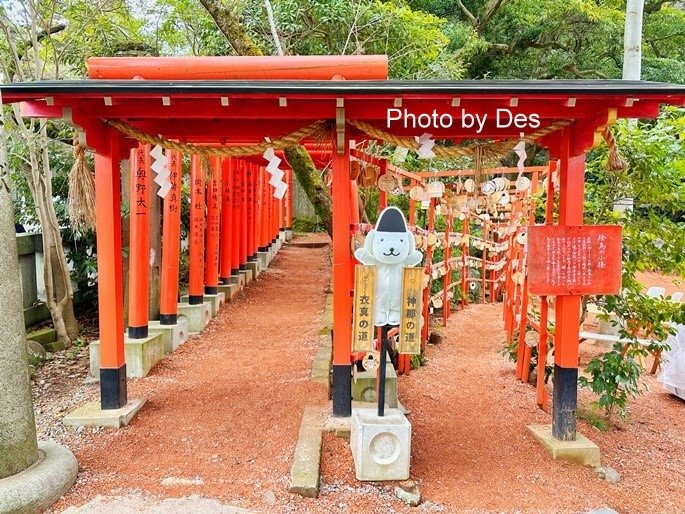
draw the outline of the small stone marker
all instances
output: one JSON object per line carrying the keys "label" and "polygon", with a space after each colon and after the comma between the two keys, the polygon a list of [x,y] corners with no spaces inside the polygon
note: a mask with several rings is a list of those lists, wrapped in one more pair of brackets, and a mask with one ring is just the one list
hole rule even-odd
{"label": "small stone marker", "polygon": [[399,483],[395,488],[394,493],[396,497],[405,503],[413,507],[418,506],[421,502],[421,495],[418,487],[413,480],[406,480]]}

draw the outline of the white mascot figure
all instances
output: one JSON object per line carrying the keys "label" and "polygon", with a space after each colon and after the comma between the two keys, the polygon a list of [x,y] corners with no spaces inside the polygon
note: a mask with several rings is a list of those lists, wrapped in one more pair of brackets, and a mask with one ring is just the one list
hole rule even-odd
{"label": "white mascot figure", "polygon": [[373,265],[377,267],[374,326],[398,326],[400,322],[400,307],[402,291],[403,270],[404,266],[414,266],[421,262],[423,256],[421,252],[415,249],[415,239],[413,234],[408,230],[405,218],[402,212],[399,208],[392,206],[382,210],[375,227],[368,233],[363,247],[357,249],[354,253],[355,258],[364,265]]}

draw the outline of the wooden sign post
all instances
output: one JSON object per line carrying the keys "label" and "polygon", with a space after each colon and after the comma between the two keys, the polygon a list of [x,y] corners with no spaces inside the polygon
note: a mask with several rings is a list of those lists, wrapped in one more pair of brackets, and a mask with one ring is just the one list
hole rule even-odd
{"label": "wooden sign post", "polygon": [[353,352],[373,352],[374,348],[373,344],[375,335],[374,316],[375,291],[376,279],[376,266],[356,265],[355,270],[354,298],[353,317],[353,337],[352,348]]}
{"label": "wooden sign post", "polygon": [[419,267],[405,267],[403,271],[403,278],[400,331],[399,336],[399,352],[402,354],[421,354],[421,349],[422,308],[423,294],[422,280],[425,269]]}

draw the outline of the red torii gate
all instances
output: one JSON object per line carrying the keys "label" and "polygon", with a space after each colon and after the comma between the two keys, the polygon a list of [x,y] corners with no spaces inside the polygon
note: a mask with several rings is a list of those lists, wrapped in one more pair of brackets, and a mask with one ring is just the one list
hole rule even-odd
{"label": "red torii gate", "polygon": [[[560,164],[559,225],[583,225],[584,153],[600,139],[602,130],[617,118],[656,117],[661,103],[684,104],[685,87],[671,84],[611,80],[593,81],[389,81],[375,74],[387,72],[387,59],[375,56],[345,57],[211,58],[148,58],[93,60],[102,79],[6,84],[1,89],[6,102],[24,102],[24,115],[67,119],[84,131],[86,144],[96,152],[97,227],[101,350],[101,402],[104,409],[118,408],[127,403],[123,338],[119,164],[136,144],[106,122],[119,121],[148,134],[162,134],[166,139],[209,145],[261,143],[265,136],[275,139],[319,120],[328,120],[332,126],[333,266],[334,312],[333,349],[333,415],[351,415],[351,335],[353,260],[350,250],[351,196],[352,184],[349,177],[350,142],[371,137],[347,122],[361,121],[397,136],[416,136],[428,130],[435,138],[459,142],[463,139],[517,140],[521,131],[531,134],[532,128],[497,123],[496,111],[503,108],[528,119],[537,114],[540,129],[555,126],[559,128],[536,138]],[[559,439],[574,440],[578,366],[579,296],[558,296],[553,407],[553,434]],[[236,208],[240,195],[233,195],[231,233],[231,272],[240,267],[281,229],[278,221],[255,240],[255,218]],[[421,127],[387,121],[389,108],[412,114],[447,114],[452,121],[449,126]],[[247,160],[223,161],[221,172],[236,185],[245,184],[251,164]],[[111,64],[121,79],[119,63],[123,61],[127,80],[115,80],[99,64]],[[172,228],[164,231],[165,241],[177,237]],[[484,121],[478,127],[470,123],[476,114]],[[273,212],[283,208],[273,203],[267,205]],[[218,245],[227,253],[228,243]],[[219,274],[228,273],[225,264]]]}

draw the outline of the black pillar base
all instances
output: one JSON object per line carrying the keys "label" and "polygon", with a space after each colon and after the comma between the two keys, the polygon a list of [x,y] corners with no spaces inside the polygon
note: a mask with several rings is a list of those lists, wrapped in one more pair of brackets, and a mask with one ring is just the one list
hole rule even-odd
{"label": "black pillar base", "polygon": [[218,292],[218,287],[212,286],[205,286],[205,294],[210,295],[216,295]]}
{"label": "black pillar base", "polygon": [[258,251],[260,252],[264,252],[268,251],[268,247],[259,247]]}
{"label": "black pillar base", "polygon": [[285,230],[290,231],[292,230],[292,226],[289,226],[288,228],[287,226]]}
{"label": "black pillar base", "polygon": [[227,277],[219,277],[219,282],[221,285],[225,285],[229,284],[229,278]]}
{"label": "black pillar base", "polygon": [[332,370],[332,381],[333,379],[332,391],[333,416],[338,417],[350,417],[352,406],[351,388],[352,382],[352,365],[333,365]]}
{"label": "black pillar base", "polygon": [[255,262],[257,259],[256,253],[248,257],[248,262]]}
{"label": "black pillar base", "polygon": [[565,368],[555,364],[554,367],[553,390],[552,421],[552,434],[556,439],[564,441],[572,441],[576,439],[576,419],[577,397],[578,368]]}
{"label": "black pillar base", "polygon": [[232,267],[231,272],[231,276],[234,277],[239,276],[239,269],[233,269]]}
{"label": "black pillar base", "polygon": [[275,244],[276,243],[278,238],[276,237],[275,236],[272,240],[272,244]]}
{"label": "black pillar base", "polygon": [[177,314],[160,314],[160,325],[173,325],[177,324]]}
{"label": "black pillar base", "polygon": [[100,386],[101,408],[105,410],[117,409],[123,407],[127,404],[127,389],[126,366],[125,364],[118,368],[100,368]]}
{"label": "black pillar base", "polygon": [[245,263],[243,263],[239,265],[239,270],[246,271],[247,269],[247,264]]}
{"label": "black pillar base", "polygon": [[146,325],[138,327],[128,326],[128,337],[131,339],[143,339],[148,337],[148,326]]}
{"label": "black pillar base", "polygon": [[203,303],[204,301],[204,296],[202,295],[189,295],[189,298],[188,303],[191,305],[199,305]]}

